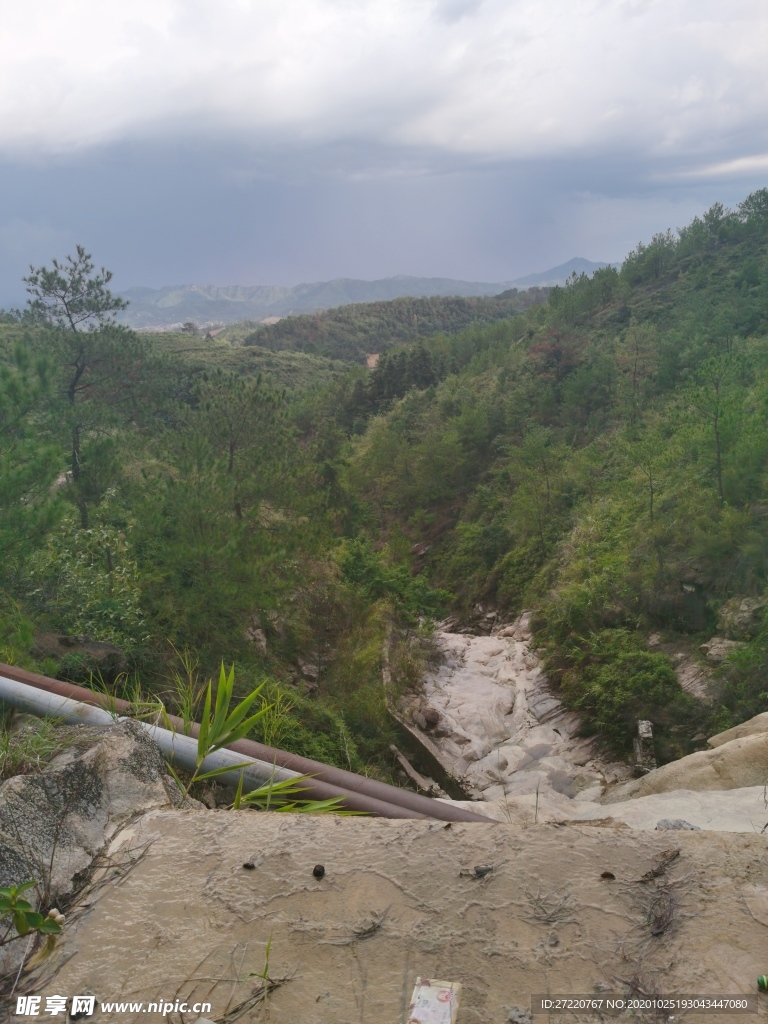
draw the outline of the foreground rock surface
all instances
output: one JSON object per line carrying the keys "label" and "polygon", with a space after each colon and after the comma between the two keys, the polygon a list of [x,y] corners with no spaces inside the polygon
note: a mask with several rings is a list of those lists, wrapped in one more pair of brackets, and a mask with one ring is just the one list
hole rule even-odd
{"label": "foreground rock surface", "polygon": [[[400,1024],[416,974],[460,981],[464,987],[460,1019],[467,1024],[499,1024],[529,1010],[531,993],[623,992],[632,984],[661,993],[754,993],[756,976],[765,972],[765,938],[768,925],[768,839],[757,835],[737,836],[692,831],[644,833],[583,825],[521,829],[503,825],[389,821],[224,812],[153,811],[121,834],[115,843],[146,851],[128,872],[107,881],[86,913],[71,915],[57,963],[30,982],[38,994],[86,992],[100,1000],[210,999],[212,1019],[235,1011],[255,998],[270,939],[269,976],[288,979],[270,995],[268,1013],[254,1003],[241,1019],[282,1024]],[[644,880],[671,847],[681,852],[659,876]],[[96,1020],[128,1021],[137,1015],[100,1012]],[[474,865],[494,868],[478,880]],[[312,876],[318,862],[326,868],[322,880]],[[725,1014],[720,1021],[744,1019]]]}
{"label": "foreground rock surface", "polygon": [[[159,748],[142,728],[128,720],[105,728],[79,726],[67,730],[68,747],[52,760],[43,774],[11,777],[0,788],[0,887],[35,881],[30,898],[43,909],[57,903],[85,880],[94,859],[125,821],[152,808],[171,807],[177,795]],[[0,949],[0,976],[17,971],[26,953],[26,943],[17,940]]]}

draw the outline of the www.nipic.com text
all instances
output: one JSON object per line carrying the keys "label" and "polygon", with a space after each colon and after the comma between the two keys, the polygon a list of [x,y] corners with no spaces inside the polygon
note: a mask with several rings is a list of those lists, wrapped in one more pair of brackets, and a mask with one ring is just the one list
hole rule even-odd
{"label": "www.nipic.com text", "polygon": [[[182,1001],[161,1001],[155,1002],[103,1002],[100,1009],[105,1013],[155,1013],[164,1016],[170,1013],[195,1013],[204,1014],[210,1012],[213,1006],[207,1002],[197,1002],[192,1004]],[[68,998],[58,995],[46,997],[43,1005],[43,997],[30,995],[17,997],[15,1016],[61,1015],[66,1019]],[[74,996],[71,1000],[70,1016],[89,1017],[95,1012],[96,1004],[95,996]]]}

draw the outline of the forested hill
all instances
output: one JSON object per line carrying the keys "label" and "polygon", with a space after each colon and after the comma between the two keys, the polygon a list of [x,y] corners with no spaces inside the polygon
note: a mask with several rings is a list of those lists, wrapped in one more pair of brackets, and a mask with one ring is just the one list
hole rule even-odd
{"label": "forested hill", "polygon": [[454,334],[471,325],[489,324],[512,315],[546,299],[549,289],[531,288],[522,292],[512,289],[494,297],[458,297],[402,298],[384,302],[362,303],[343,306],[319,313],[286,318],[275,324],[261,326],[244,340],[246,345],[255,345],[274,350],[296,350],[332,358],[365,363],[367,354],[384,352],[393,345],[439,333]]}
{"label": "forested hill", "polygon": [[[665,728],[686,730],[701,709],[678,686],[667,657],[645,647],[650,631],[683,638],[691,651],[717,631],[717,609],[730,598],[765,594],[768,558],[768,198],[768,189],[748,198],[735,213],[716,206],[678,234],[660,234],[628,255],[620,273],[610,267],[551,292],[548,303],[478,333],[471,352],[460,352],[460,338],[422,344],[434,363],[456,359],[460,368],[422,390],[413,379],[407,392],[382,405],[382,371],[350,390],[337,415],[359,432],[347,470],[351,488],[377,511],[376,530],[391,538],[408,537],[433,583],[453,593],[456,607],[468,615],[478,600],[511,612],[534,607],[537,634],[568,699],[605,733],[627,737],[633,719],[647,716]],[[719,698],[708,713],[725,721],[768,710],[763,667],[768,657],[768,635],[758,622],[721,671]],[[389,381],[398,362],[407,374],[413,350],[389,353]]]}
{"label": "forested hill", "polygon": [[[768,627],[768,189],[729,211],[717,205],[677,234],[659,234],[630,253],[623,265],[571,280],[525,310],[523,294],[487,300],[372,304],[287,323],[284,346],[316,350],[273,354],[258,346],[243,348],[176,339],[172,346],[113,323],[122,306],[85,252],[30,274],[31,302],[24,316],[8,315],[0,334],[0,660],[103,685],[143,708],[164,706],[187,716],[222,659],[235,665],[240,693],[262,679],[270,708],[252,735],[315,758],[387,776],[394,739],[381,688],[382,644],[390,637],[393,678],[401,688],[418,682],[429,654],[429,623],[449,611],[473,623],[478,602],[508,615],[531,608],[535,635],[563,699],[621,752],[629,749],[638,717],[653,721],[662,756],[677,756],[709,734],[768,708]],[[722,628],[717,615],[748,597],[749,613],[717,668],[705,664],[698,648]],[[680,658],[709,675],[708,701],[681,688],[675,671]],[[95,663],[82,635],[110,645],[112,672]],[[389,345],[375,370],[348,362]],[[347,362],[331,364],[320,356],[330,341]]]}

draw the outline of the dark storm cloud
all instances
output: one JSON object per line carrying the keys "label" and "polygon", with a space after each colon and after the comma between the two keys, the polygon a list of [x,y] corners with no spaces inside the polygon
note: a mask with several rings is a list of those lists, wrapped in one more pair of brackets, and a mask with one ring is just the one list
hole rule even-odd
{"label": "dark storm cloud", "polygon": [[285,283],[341,276],[375,277],[404,273],[502,281],[579,255],[613,261],[656,230],[681,225],[716,199],[733,204],[768,178],[768,83],[764,74],[768,13],[762,0],[679,0],[554,0],[544,5],[523,0],[258,0],[135,0],[130,6],[94,0],[40,0],[36,5],[17,5],[6,21],[0,88],[0,303],[17,300],[24,266],[70,250],[80,240],[116,272],[119,285],[198,282]]}

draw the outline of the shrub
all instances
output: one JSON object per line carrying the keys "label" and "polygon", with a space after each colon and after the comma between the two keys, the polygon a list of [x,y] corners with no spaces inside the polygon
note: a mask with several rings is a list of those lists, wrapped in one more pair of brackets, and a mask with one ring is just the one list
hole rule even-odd
{"label": "shrub", "polygon": [[266,714],[249,735],[255,740],[305,757],[352,771],[360,771],[362,764],[355,741],[350,733],[343,715],[324,699],[313,699],[292,691],[285,691],[276,684],[268,684],[264,692],[265,700],[278,709],[279,715]]}
{"label": "shrub", "polygon": [[341,555],[340,564],[344,579],[356,587],[364,598],[371,603],[387,597],[392,603],[395,611],[407,623],[414,623],[421,617],[437,618],[444,613],[450,599],[448,592],[431,588],[425,576],[421,574],[414,576],[406,563],[391,565],[365,539],[356,539],[346,544]]}
{"label": "shrub", "polygon": [[606,629],[571,643],[567,649],[567,665],[561,675],[562,696],[565,704],[582,715],[589,728],[606,736],[618,750],[630,750],[638,719],[648,719],[665,733],[691,714],[692,699],[682,691],[676,676],[665,655],[648,651],[641,636],[626,629]]}

